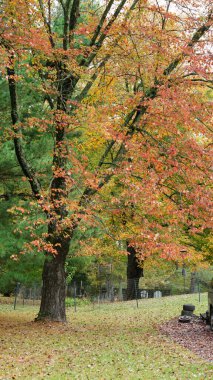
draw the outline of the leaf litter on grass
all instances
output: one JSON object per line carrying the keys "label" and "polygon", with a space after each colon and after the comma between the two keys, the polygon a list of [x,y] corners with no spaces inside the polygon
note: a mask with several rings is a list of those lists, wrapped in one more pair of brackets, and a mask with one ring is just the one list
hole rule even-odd
{"label": "leaf litter on grass", "polygon": [[[159,331],[159,326],[180,314],[183,303],[196,303],[196,307],[198,307],[195,297],[191,296],[177,297],[140,301],[138,310],[133,302],[108,304],[92,310],[87,307],[79,309],[75,314],[72,309],[68,309],[68,323],[63,325],[57,324],[44,324],[31,322],[37,310],[31,306],[14,311],[1,304],[0,311],[1,343],[0,366],[0,380],[18,379],[37,380],[41,379],[60,380],[66,379],[115,380],[147,380],[151,379],[156,380],[212,379],[212,364],[202,360],[192,352],[184,348]],[[206,309],[205,303],[200,307],[201,311]]]}

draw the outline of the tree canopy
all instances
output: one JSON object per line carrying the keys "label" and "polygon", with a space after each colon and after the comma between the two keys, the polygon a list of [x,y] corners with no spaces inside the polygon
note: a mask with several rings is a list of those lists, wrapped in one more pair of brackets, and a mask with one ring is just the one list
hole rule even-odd
{"label": "tree canopy", "polygon": [[[29,219],[28,230],[32,241],[27,240],[26,249],[45,253],[42,300],[38,319],[65,320],[65,263],[77,229],[98,228],[102,226],[112,235],[110,230],[116,231],[116,240],[125,240],[141,260],[157,251],[160,256],[169,260],[177,259],[186,247],[181,239],[184,230],[191,234],[209,229],[211,148],[211,72],[210,30],[212,23],[212,1],[205,0],[203,8],[197,0],[175,2],[171,0],[159,2],[142,0],[128,1],[107,1],[105,5],[77,0],[52,1],[48,0],[12,1],[1,1],[1,31],[0,35],[1,61],[1,85],[6,89],[3,101],[5,105],[1,136],[3,149],[11,149],[12,140],[22,180],[17,196],[24,190],[28,206],[16,204],[9,212],[20,213],[25,220]],[[11,123],[8,114],[9,100],[11,111]],[[193,255],[194,251],[187,249],[186,255]]]}

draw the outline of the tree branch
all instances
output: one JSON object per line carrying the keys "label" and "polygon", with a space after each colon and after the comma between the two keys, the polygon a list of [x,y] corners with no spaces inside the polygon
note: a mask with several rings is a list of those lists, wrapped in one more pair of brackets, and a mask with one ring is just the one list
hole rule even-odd
{"label": "tree branch", "polygon": [[114,13],[106,26],[100,36],[98,40],[95,44],[95,48],[87,59],[83,58],[81,63],[81,67],[82,66],[88,67],[92,61],[93,61],[101,47],[102,47],[103,43],[106,38],[111,27],[117,18],[121,11],[127,1],[128,0],[122,0],[116,9]]}
{"label": "tree branch", "polygon": [[69,43],[71,40],[72,36],[71,34],[74,29],[75,29],[77,22],[77,21],[79,17],[79,12],[80,0],[73,0],[73,2],[70,13],[69,22]]}
{"label": "tree branch", "polygon": [[101,62],[96,69],[94,73],[83,89],[80,94],[75,97],[75,101],[77,101],[79,102],[84,99],[87,95],[90,89],[100,73],[102,67],[103,68],[105,66],[106,62],[110,59],[111,55],[109,54],[104,57],[104,58]]}
{"label": "tree branch", "polygon": [[[213,10],[211,9],[207,18],[207,19],[206,23],[201,26],[194,34],[191,39],[191,40],[187,45],[188,48],[192,48],[202,37],[205,33],[209,30],[213,23],[213,19],[212,14]],[[166,76],[170,75],[171,73],[185,57],[189,55],[188,53],[184,52],[183,52],[179,54],[173,62],[165,69],[163,74]]]}
{"label": "tree branch", "polygon": [[92,46],[94,45],[97,38],[100,33],[101,29],[112,6],[115,0],[110,0],[106,7],[104,12],[103,13],[98,25],[97,26],[96,28],[93,36],[90,43],[90,46]]}
{"label": "tree branch", "polygon": [[[134,132],[135,126],[139,121],[141,117],[145,114],[148,107],[143,104],[148,100],[154,99],[157,96],[159,87],[160,87],[165,83],[161,82],[153,86],[148,89],[143,97],[141,98],[140,103],[135,109],[133,113],[133,110],[129,115],[129,119],[131,120],[131,114],[135,115],[132,121],[129,125],[129,130],[128,134],[132,134]],[[202,37],[209,29],[211,26],[213,22],[212,14],[212,10],[211,10],[207,18],[207,22],[203,25],[195,32],[187,46],[189,47],[193,47]],[[178,65],[188,54],[184,52],[182,52],[178,57],[174,59],[164,71],[164,76],[166,77],[170,75]]]}
{"label": "tree branch", "polygon": [[[153,86],[148,89],[145,94],[141,100],[140,104],[126,116],[123,126],[128,128],[126,135],[132,136],[136,129],[136,125],[140,119],[145,113],[148,107],[144,105],[144,101],[150,100],[156,98],[158,91],[158,86]],[[108,183],[111,178],[114,174],[113,172],[107,175],[106,175],[104,179],[100,182],[97,189],[94,189],[90,187],[86,188],[81,198],[80,202],[80,206],[86,202],[88,202],[90,197],[93,195],[107,183]],[[205,32],[209,30],[210,26],[209,19],[210,21],[210,15],[207,20],[207,23],[202,26],[198,30],[193,36],[188,46],[194,46],[195,43],[198,42]],[[167,76],[174,70],[186,54],[182,52],[181,58],[176,58],[168,67],[164,72],[164,75]],[[125,152],[125,148],[123,143],[122,143],[117,153],[115,158],[112,163],[113,165],[121,160]],[[114,145],[114,140],[112,140],[110,144],[106,149],[99,163],[100,166],[102,166],[106,157]]]}
{"label": "tree branch", "polygon": [[0,194],[0,199],[5,199],[3,200],[8,201],[12,198],[16,198],[17,197],[23,199],[28,199],[33,197],[33,195],[28,193],[21,192],[19,193],[8,193]]}
{"label": "tree branch", "polygon": [[[80,207],[85,206],[87,205],[90,200],[91,196],[92,196],[98,192],[104,185],[108,183],[113,176],[114,174],[114,172],[113,171],[108,174],[107,173],[101,181],[100,179],[100,181],[97,188],[87,187],[84,191],[80,199],[79,204]],[[111,164],[113,165],[111,166],[116,166],[117,163],[121,160],[123,155],[125,152],[125,147],[123,143],[121,143],[119,148]],[[112,140],[111,144],[110,149],[106,148],[106,152],[108,149],[108,153],[114,144],[114,141]],[[104,156],[103,154],[102,158]]]}
{"label": "tree branch", "polygon": [[[32,191],[36,198],[40,199],[40,184],[33,170],[30,166],[25,157],[20,137],[14,137],[14,143],[16,156],[24,175],[28,178]],[[11,105],[11,114],[12,122],[14,129],[14,131],[19,133],[20,129],[16,126],[18,122],[18,117],[17,96],[16,91],[15,72],[14,68],[13,57],[10,57],[10,66],[7,67],[7,70],[9,89]]]}
{"label": "tree branch", "polygon": [[205,123],[198,117],[196,117],[197,122],[198,121],[203,125],[211,132],[213,132],[213,129],[210,127]]}
{"label": "tree branch", "polygon": [[[39,2],[40,8],[44,23],[45,26],[49,35],[50,44],[54,49],[55,45],[52,34],[51,26],[50,21],[50,17],[49,20],[47,18],[45,14],[45,10],[43,2],[43,0],[39,0]],[[49,8],[48,11],[50,15],[50,3],[48,4]]]}
{"label": "tree branch", "polygon": [[67,50],[68,46],[68,42],[69,38],[68,38],[69,20],[69,10],[71,2],[71,0],[67,0],[65,4],[61,1],[60,2],[61,5],[63,10],[64,16],[64,21],[63,38],[63,49],[66,50]]}
{"label": "tree branch", "polygon": [[[96,67],[96,71],[95,72],[91,77],[89,81],[88,81],[86,85],[81,92],[80,95],[76,96],[75,100],[77,101],[81,101],[84,97],[86,97],[95,80],[96,80],[101,70],[109,60],[111,58],[111,54],[107,54],[103,59],[98,65],[98,67]],[[125,18],[125,22],[127,20],[131,12],[135,7],[139,0],[135,0],[130,8],[126,14]],[[115,48],[121,38],[121,36],[119,36],[114,42],[112,47]]]}

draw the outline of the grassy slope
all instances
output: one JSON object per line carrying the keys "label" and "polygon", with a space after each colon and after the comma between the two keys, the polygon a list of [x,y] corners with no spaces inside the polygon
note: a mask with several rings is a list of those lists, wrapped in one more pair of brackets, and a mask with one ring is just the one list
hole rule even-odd
{"label": "grassy slope", "polygon": [[157,325],[180,314],[183,303],[192,302],[196,305],[196,314],[207,309],[207,295],[201,295],[203,303],[198,304],[198,296],[187,295],[156,299],[141,300],[137,309],[134,302],[96,306],[94,311],[91,306],[80,307],[75,314],[73,308],[68,310],[69,323],[65,325],[53,324],[51,325],[31,322],[37,311],[36,307],[25,307],[19,306],[14,312],[11,305],[0,305],[0,379],[4,380],[15,379],[49,379],[53,380],[74,379],[106,380],[113,379],[155,380],[213,379],[213,365],[203,361],[193,354],[160,334],[157,329]]}

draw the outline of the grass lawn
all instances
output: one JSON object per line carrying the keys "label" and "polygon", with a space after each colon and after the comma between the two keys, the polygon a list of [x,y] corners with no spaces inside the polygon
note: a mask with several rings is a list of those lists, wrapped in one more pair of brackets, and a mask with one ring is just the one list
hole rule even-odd
{"label": "grass lawn", "polygon": [[135,302],[118,303],[96,306],[89,305],[78,307],[76,314],[73,308],[68,308],[68,323],[64,325],[35,323],[32,321],[39,308],[34,306],[17,306],[17,310],[13,311],[13,306],[0,304],[0,380],[19,379],[47,379],[56,380],[71,379],[109,380],[130,379],[134,380],[199,379],[213,379],[213,364],[205,362],[194,354],[162,335],[158,330],[158,325],[180,314],[183,303],[194,303],[196,307],[196,315],[207,310],[207,295],[201,295],[201,303],[198,302],[198,295],[186,295],[153,299],[140,300],[138,310]]}

